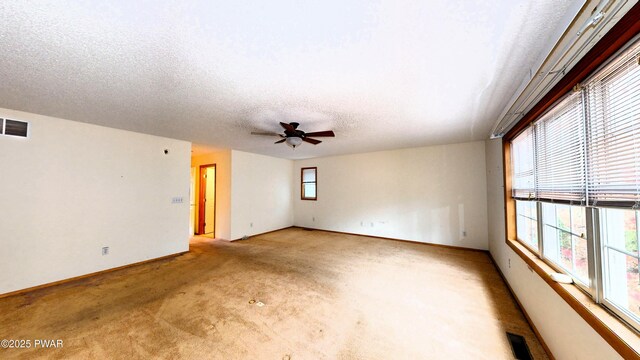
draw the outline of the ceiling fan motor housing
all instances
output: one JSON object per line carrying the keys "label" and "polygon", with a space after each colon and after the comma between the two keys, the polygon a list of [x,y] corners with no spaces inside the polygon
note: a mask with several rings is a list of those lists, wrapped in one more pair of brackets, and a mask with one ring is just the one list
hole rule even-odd
{"label": "ceiling fan motor housing", "polygon": [[287,138],[288,137],[298,137],[303,138],[305,135],[304,131],[298,130],[297,129],[299,125],[300,124],[296,122],[292,122],[288,124],[296,131],[285,130],[284,132]]}

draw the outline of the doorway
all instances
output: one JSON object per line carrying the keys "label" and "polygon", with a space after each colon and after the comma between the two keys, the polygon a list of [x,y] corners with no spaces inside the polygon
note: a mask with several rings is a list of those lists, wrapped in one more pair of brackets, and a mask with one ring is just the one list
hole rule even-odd
{"label": "doorway", "polygon": [[199,213],[198,230],[198,234],[201,235],[215,238],[215,231],[216,177],[216,165],[214,164],[200,166],[199,181],[200,179]]}
{"label": "doorway", "polygon": [[196,234],[196,204],[197,195],[196,194],[196,188],[197,172],[196,167],[191,167],[190,184],[190,196],[189,194],[190,202],[190,212],[189,231],[190,237]]}

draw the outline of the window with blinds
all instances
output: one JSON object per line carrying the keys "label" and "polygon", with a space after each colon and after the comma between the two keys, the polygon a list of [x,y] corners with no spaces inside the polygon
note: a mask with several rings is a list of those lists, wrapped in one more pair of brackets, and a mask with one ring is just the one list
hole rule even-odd
{"label": "window with blinds", "polygon": [[589,154],[588,169],[589,173],[588,190],[591,206],[607,206],[636,207],[640,204],[640,46],[637,45],[609,65],[587,83],[586,90],[588,95],[590,119],[589,120],[590,130],[588,134]]}
{"label": "window with blinds", "polygon": [[513,198],[528,199],[592,206],[640,207],[640,42],[638,42],[585,82],[581,89],[568,95],[553,106],[530,127],[511,141]]}
{"label": "window with blinds", "polygon": [[584,291],[597,302],[640,331],[640,210],[640,144],[640,39],[633,44],[555,104],[529,127],[511,141],[512,181],[512,194],[515,199],[515,216],[516,238],[553,269],[571,276],[576,286]]}
{"label": "window with blinds", "polygon": [[585,164],[585,127],[582,96],[581,92],[573,92],[542,117],[535,126],[537,153],[535,164],[537,176],[536,182],[537,199],[554,200],[561,200],[573,203],[584,203],[586,199]]}

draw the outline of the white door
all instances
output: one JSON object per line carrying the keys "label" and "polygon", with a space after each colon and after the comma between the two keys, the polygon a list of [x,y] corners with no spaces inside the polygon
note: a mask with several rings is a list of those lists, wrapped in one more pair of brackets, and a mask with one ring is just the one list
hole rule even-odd
{"label": "white door", "polygon": [[215,167],[208,167],[206,170],[206,185],[205,208],[205,234],[213,236],[214,233],[215,215]]}
{"label": "white door", "polygon": [[192,166],[191,170],[190,191],[190,219],[189,232],[190,236],[195,235],[195,223],[196,201],[195,183],[196,179],[196,168]]}

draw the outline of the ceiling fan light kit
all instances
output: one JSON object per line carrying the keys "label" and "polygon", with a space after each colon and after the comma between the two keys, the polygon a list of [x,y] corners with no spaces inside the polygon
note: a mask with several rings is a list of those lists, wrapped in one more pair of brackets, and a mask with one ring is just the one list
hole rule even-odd
{"label": "ceiling fan light kit", "polygon": [[298,137],[290,137],[286,138],[286,144],[294,148],[298,146],[302,143],[302,139]]}
{"label": "ceiling fan light kit", "polygon": [[336,137],[332,130],[324,131],[306,133],[302,130],[298,130],[299,123],[295,122],[288,123],[280,122],[280,124],[284,129],[284,134],[265,132],[251,132],[252,135],[275,136],[281,137],[282,138],[274,143],[277,144],[285,142],[294,149],[298,146],[302,144],[302,142],[307,142],[316,145],[322,142],[311,137]]}

